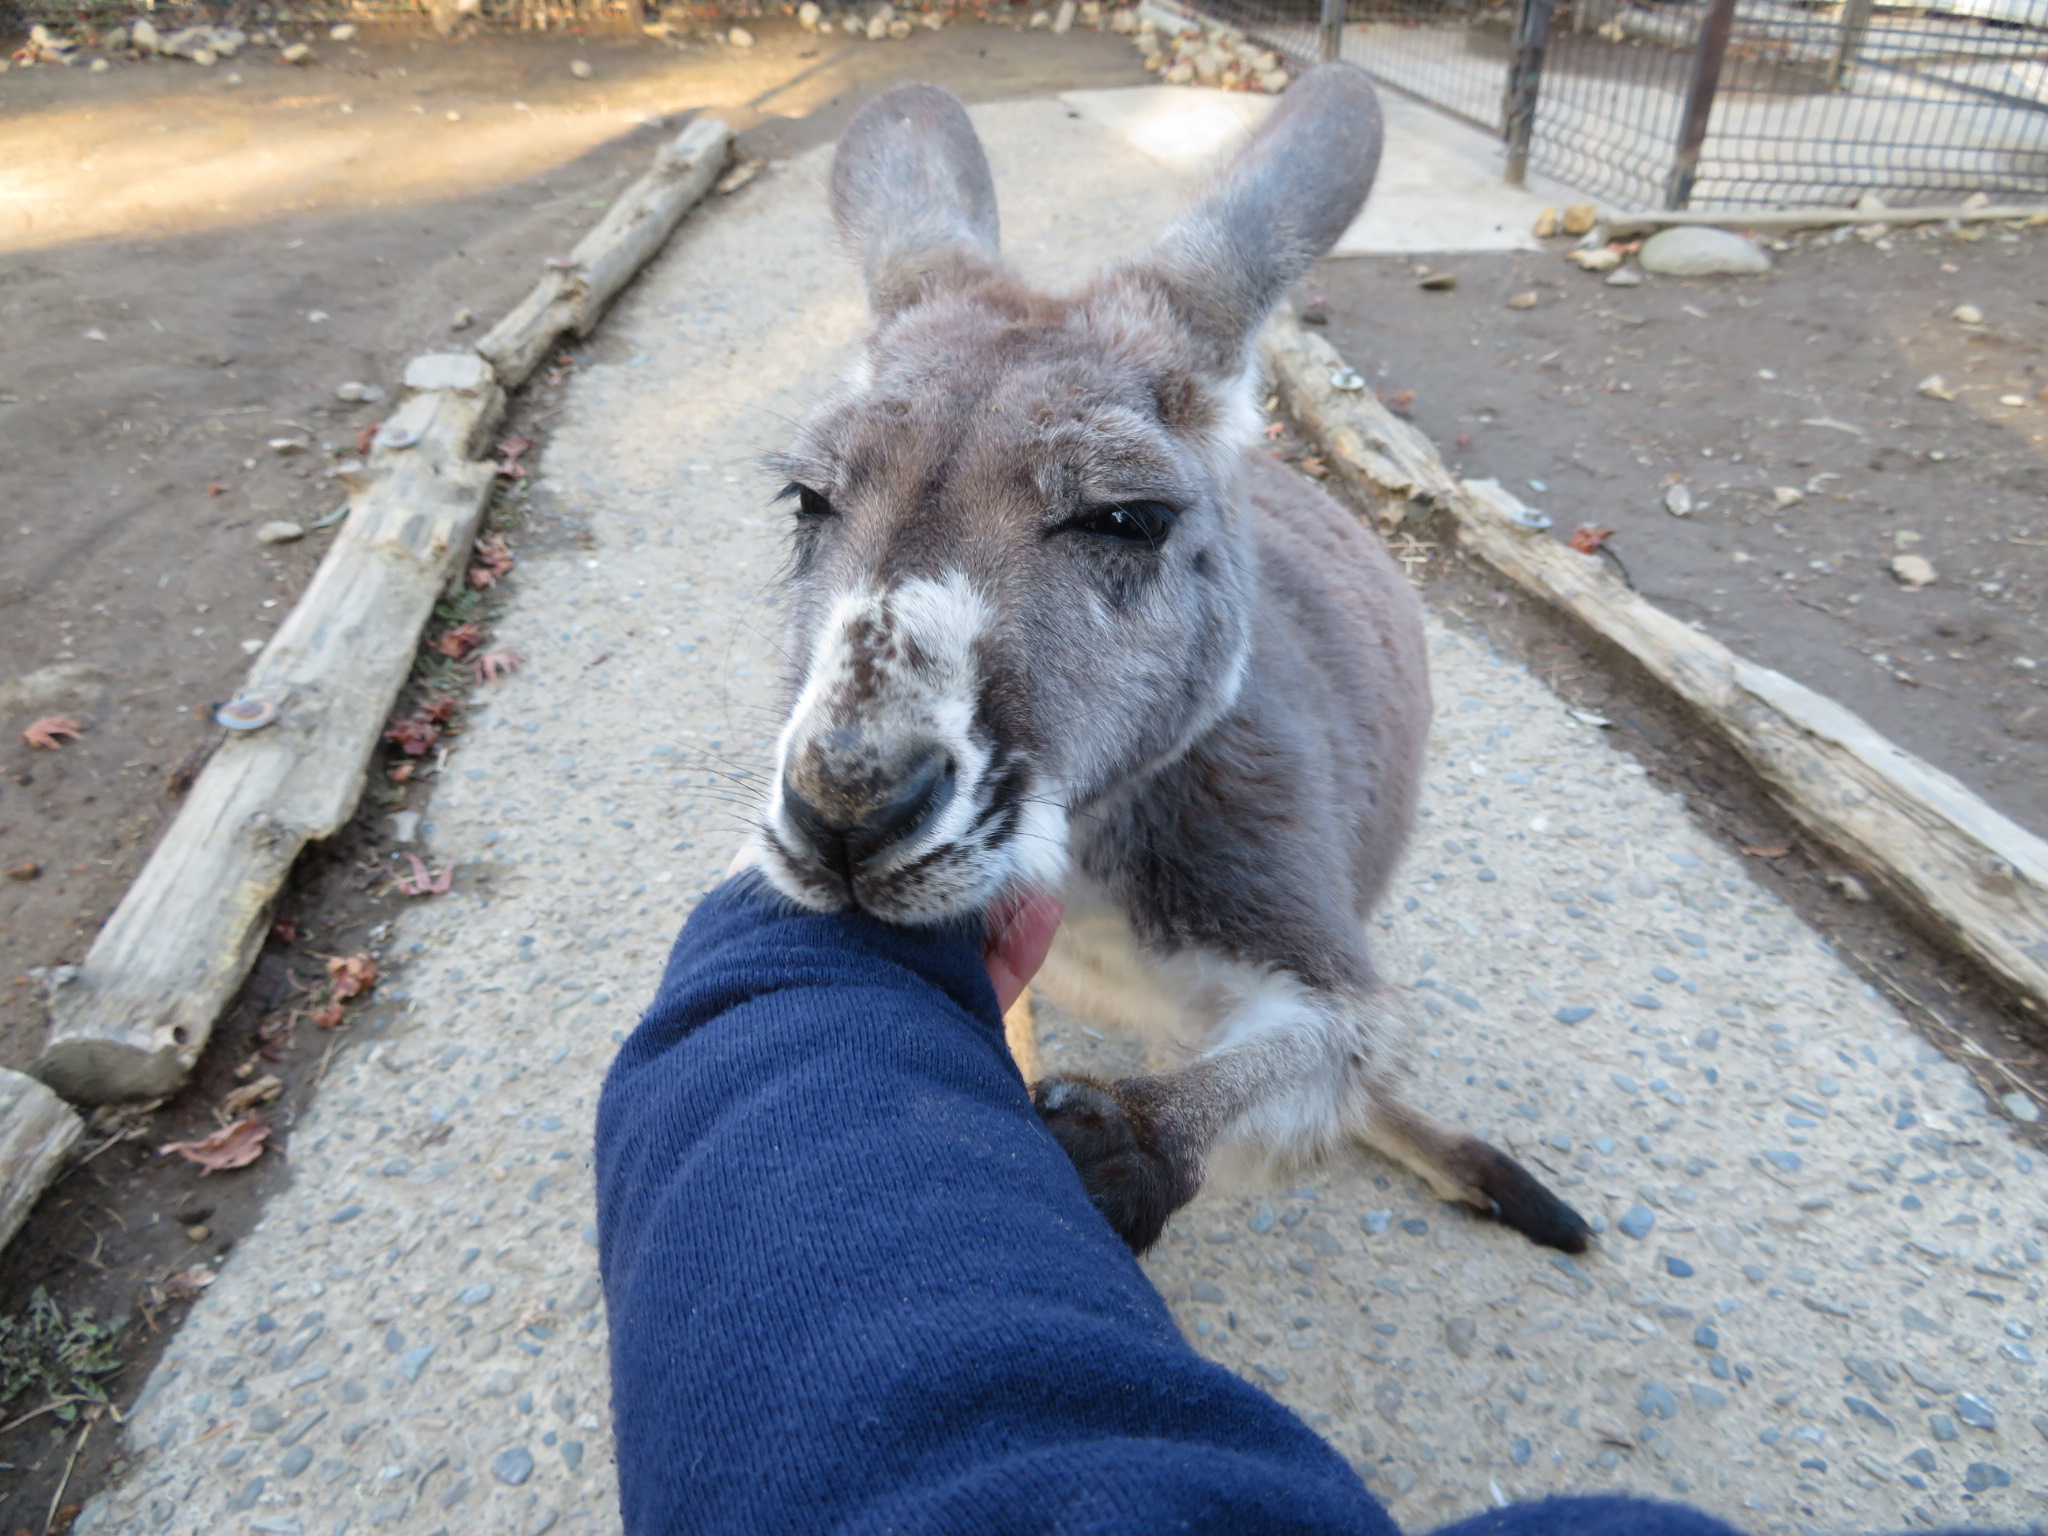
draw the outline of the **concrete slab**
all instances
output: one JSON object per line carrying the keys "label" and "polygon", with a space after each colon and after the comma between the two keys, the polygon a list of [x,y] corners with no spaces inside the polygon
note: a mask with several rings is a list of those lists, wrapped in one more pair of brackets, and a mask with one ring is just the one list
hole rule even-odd
{"label": "concrete slab", "polygon": [[[1394,91],[1381,92],[1387,139],[1379,180],[1366,210],[1340,240],[1334,256],[1537,249],[1539,244],[1530,232],[1541,209],[1583,200],[1581,194],[1537,176],[1523,189],[1503,183],[1504,152],[1496,138]],[[1271,108],[1276,98],[1195,87],[1157,86],[1063,93],[1060,99],[1137,151],[1179,175],[1200,175],[1214,167]]]}
{"label": "concrete slab", "polygon": [[[2048,1176],[1969,1086],[1630,763],[1519,667],[1438,620],[1431,627],[1438,707],[1423,833],[1378,938],[1421,1023],[1418,1097],[1536,1161],[1605,1231],[1602,1249],[1570,1265],[1429,1199],[1405,1174],[1362,1156],[1293,1175],[1225,1170],[1148,1263],[1198,1348],[1275,1390],[1355,1461],[1411,1529],[1547,1489],[1631,1489],[1693,1498],[1751,1530],[1852,1532],[1980,1521],[2017,1527],[2048,1508],[2041,1327]],[[540,493],[588,539],[528,540],[499,642],[530,661],[485,697],[450,758],[421,831],[437,859],[458,858],[457,891],[410,908],[383,953],[387,979],[288,1143],[294,1177],[189,1316],[123,1431],[133,1471],[79,1517],[83,1536],[617,1531],[588,1161],[594,1099],[609,1057],[651,993],[674,929],[734,847],[777,724],[773,579],[783,544],[764,455],[850,360],[864,323],[857,282],[827,230],[823,151],[771,170],[685,227],[596,338],[549,443]],[[1047,283],[1070,284],[1159,226],[1180,202],[1179,179],[1061,101],[979,107],[1014,259]],[[1050,1019],[1047,1061],[1136,1061],[1160,1047]]]}

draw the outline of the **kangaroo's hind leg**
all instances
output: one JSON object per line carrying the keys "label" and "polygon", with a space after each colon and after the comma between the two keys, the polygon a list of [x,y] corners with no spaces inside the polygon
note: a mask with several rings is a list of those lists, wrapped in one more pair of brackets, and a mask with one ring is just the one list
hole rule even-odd
{"label": "kangaroo's hind leg", "polygon": [[[1036,1085],[1033,1094],[1042,1118],[1073,1160],[1091,1199],[1136,1252],[1155,1243],[1170,1215],[1200,1190],[1211,1150],[1227,1137],[1293,1163],[1329,1155],[1357,1140],[1413,1168],[1443,1198],[1459,1201],[1549,1247],[1584,1252],[1590,1231],[1582,1218],[1507,1154],[1479,1139],[1445,1127],[1400,1098],[1393,1055],[1407,1024],[1390,990],[1378,985],[1355,996],[1321,992],[1284,973],[1264,968],[1211,965],[1212,1003],[1223,1002],[1215,1046],[1185,1069],[1106,1082],[1078,1076],[1053,1077]],[[1216,982],[1218,968],[1239,973]]]}

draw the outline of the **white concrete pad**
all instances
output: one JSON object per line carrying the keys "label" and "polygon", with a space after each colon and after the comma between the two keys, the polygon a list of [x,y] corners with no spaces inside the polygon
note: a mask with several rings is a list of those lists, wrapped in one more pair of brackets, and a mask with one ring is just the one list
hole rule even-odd
{"label": "white concrete pad", "polygon": [[[1364,212],[1339,241],[1334,256],[1538,249],[1530,230],[1543,207],[1584,200],[1581,195],[1538,176],[1525,188],[1510,187],[1501,179],[1505,161],[1503,147],[1484,132],[1392,91],[1381,91],[1387,140],[1378,181]],[[1060,99],[1150,159],[1183,175],[1207,173],[1269,112],[1276,98],[1192,87],[1153,86],[1063,93]]]}

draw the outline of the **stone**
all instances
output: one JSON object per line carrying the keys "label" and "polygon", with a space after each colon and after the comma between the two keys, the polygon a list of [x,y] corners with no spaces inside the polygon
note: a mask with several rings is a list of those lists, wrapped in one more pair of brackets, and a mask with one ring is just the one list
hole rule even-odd
{"label": "stone", "polygon": [[1664,1264],[1667,1274],[1675,1278],[1691,1278],[1695,1272],[1693,1266],[1684,1260],[1673,1255],[1665,1255]]}
{"label": "stone", "polygon": [[1971,1393],[1958,1393],[1955,1398],[1954,1409],[1956,1417],[1968,1426],[1988,1431],[1996,1430],[1996,1421],[1994,1410],[1981,1398]]}
{"label": "stone", "polygon": [[2000,1488],[2011,1486],[2011,1477],[2007,1471],[1995,1465],[1983,1462],[1972,1462],[1967,1467],[1963,1484],[1969,1492],[1981,1493],[1995,1487]]}
{"label": "stone", "polygon": [[1563,212],[1559,227],[1563,233],[1569,236],[1581,236],[1590,232],[1598,220],[1598,209],[1592,204],[1567,205]]}
{"label": "stone", "polygon": [[2016,1090],[2003,1094],[2000,1098],[2001,1105],[2015,1120],[2025,1124],[2036,1124],[2042,1119],[2042,1111],[2038,1103],[2026,1092]]}
{"label": "stone", "polygon": [[580,58],[570,61],[569,70],[573,77],[583,80],[592,78],[594,71],[589,62]]}
{"label": "stone", "polygon": [[1061,0],[1051,24],[1050,30],[1057,34],[1064,34],[1070,30],[1074,22],[1078,8],[1075,0]]}
{"label": "stone", "polygon": [[535,1464],[532,1454],[523,1447],[515,1446],[502,1451],[495,1456],[489,1466],[493,1476],[506,1485],[517,1487],[524,1484],[532,1474]]}
{"label": "stone", "polygon": [[1635,266],[1625,265],[1618,268],[1608,275],[1606,282],[1607,286],[1624,287],[1641,286],[1646,281],[1642,268]]}
{"label": "stone", "polygon": [[1780,511],[1802,504],[1806,498],[1804,492],[1799,488],[1787,486],[1777,486],[1773,492],[1774,504]]}
{"label": "stone", "polygon": [[1771,270],[1771,257],[1750,239],[1709,225],[1674,226],[1657,232],[1643,242],[1637,258],[1643,269],[1651,274],[1680,277],[1759,274]]}
{"label": "stone", "polygon": [[1536,307],[1539,301],[1539,294],[1533,290],[1525,290],[1510,297],[1506,302],[1506,307],[1513,310],[1527,310]]}
{"label": "stone", "polygon": [[1163,82],[1170,85],[1184,85],[1192,83],[1196,77],[1193,65],[1187,62],[1178,62],[1166,69],[1162,75]]}
{"label": "stone", "polygon": [[282,544],[296,541],[304,536],[305,530],[300,524],[286,520],[270,520],[257,527],[255,536],[259,542],[268,545]]}
{"label": "stone", "polygon": [[751,48],[755,43],[755,39],[751,33],[742,27],[734,26],[727,31],[726,40],[729,46],[740,48]]}
{"label": "stone", "polygon": [[1596,1009],[1588,1005],[1569,1005],[1558,1008],[1553,1015],[1557,1021],[1568,1025],[1580,1023],[1594,1016]]}
{"label": "stone", "polygon": [[1667,487],[1662,498],[1663,505],[1669,514],[1675,517],[1688,517],[1695,509],[1695,502],[1691,489],[1681,480]]}
{"label": "stone", "polygon": [[1938,373],[1923,377],[1915,386],[1916,392],[1927,397],[1950,402],[1956,398],[1953,392],[1946,386],[1944,376]]}
{"label": "stone", "polygon": [[1470,1358],[1476,1337],[1476,1323],[1471,1317],[1458,1316],[1446,1319],[1444,1326],[1446,1344],[1452,1354],[1461,1359]]}
{"label": "stone", "polygon": [[354,40],[358,34],[358,27],[352,23],[341,23],[329,27],[328,35],[331,41],[340,42],[348,42]]}
{"label": "stone", "polygon": [[337,386],[334,393],[337,399],[345,403],[375,403],[384,399],[384,392],[381,387],[356,381],[347,381]]}
{"label": "stone", "polygon": [[1912,588],[1919,588],[1933,584],[1937,579],[1937,570],[1926,558],[1913,554],[1894,555],[1890,563],[1892,574],[1902,585]]}
{"label": "stone", "polygon": [[1545,207],[1538,214],[1532,226],[1532,233],[1536,238],[1543,239],[1551,238],[1559,232],[1561,221],[1560,211],[1551,207]]}
{"label": "stone", "polygon": [[289,65],[300,66],[308,65],[316,61],[315,55],[309,44],[299,42],[287,46],[281,50],[280,57],[281,61]]}
{"label": "stone", "polygon": [[496,387],[496,378],[489,364],[475,352],[454,352],[421,354],[408,361],[403,377],[404,388],[410,392],[443,391],[472,396]]}
{"label": "stone", "polygon": [[1623,258],[1622,253],[1612,247],[1603,246],[1590,249],[1576,249],[1566,254],[1566,259],[1586,271],[1596,273],[1611,272],[1621,265]]}
{"label": "stone", "polygon": [[1668,1420],[1676,1418],[1678,1406],[1675,1398],[1669,1389],[1651,1380],[1643,1385],[1637,1404],[1638,1411],[1645,1416]]}
{"label": "stone", "polygon": [[1951,312],[1951,318],[1960,325],[1969,326],[1981,326],[1984,322],[1984,313],[1978,306],[1966,303],[1956,306]]}
{"label": "stone", "polygon": [[1656,1215],[1646,1206],[1638,1204],[1631,1207],[1618,1221],[1617,1226],[1624,1235],[1637,1240],[1645,1238],[1655,1225]]}

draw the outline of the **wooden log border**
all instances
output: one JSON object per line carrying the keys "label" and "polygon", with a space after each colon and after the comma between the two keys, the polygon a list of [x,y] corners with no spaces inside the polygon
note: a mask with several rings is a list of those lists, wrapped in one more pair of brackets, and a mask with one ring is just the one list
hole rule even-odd
{"label": "wooden log border", "polygon": [[26,1218],[42,1190],[54,1178],[64,1158],[83,1130],[80,1117],[45,1085],[22,1073],[0,1068],[0,1247],[4,1247]]}
{"label": "wooden log border", "polygon": [[401,399],[352,485],[349,515],[305,591],[253,665],[241,693],[278,706],[276,723],[223,741],[81,964],[52,990],[50,1034],[34,1073],[64,1097],[86,1104],[157,1098],[181,1086],[260,949],[276,895],[303,846],[337,832],[354,812],[384,723],[408,675],[436,599],[462,573],[493,484],[493,468],[476,457],[492,436],[506,399],[565,331],[586,335],[610,302],[711,186],[730,151],[731,130],[717,119],[699,117],[659,151],[650,170],[620,196],[596,227],[472,352],[424,355],[408,364]]}
{"label": "wooden log border", "polygon": [[1563,609],[1615,644],[1726,733],[1805,830],[1865,874],[1913,919],[1981,965],[2037,1017],[2048,1013],[2048,843],[2001,814],[1951,776],[1903,750],[1842,705],[1774,670],[1754,664],[1655,606],[1615,577],[1597,557],[1583,555],[1528,525],[1530,509],[1493,481],[1464,481],[1451,473],[1426,438],[1388,411],[1369,391],[1333,389],[1330,380],[1355,378],[1331,345],[1285,312],[1268,327],[1263,346],[1266,369],[1300,420],[1320,436],[1339,475],[1366,488],[1384,526],[1393,527],[1410,501],[1428,501],[1451,519],[1459,542],[1528,591]]}

